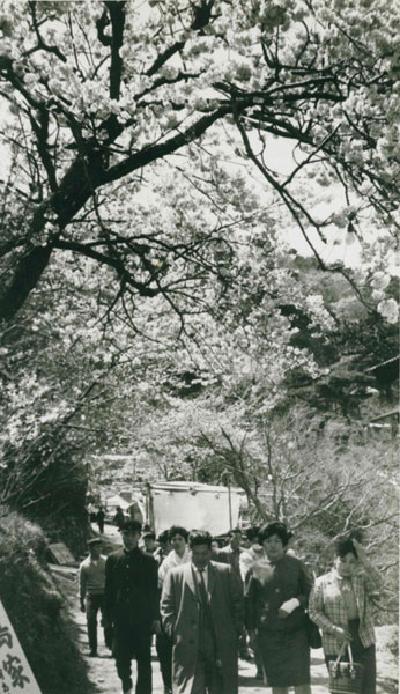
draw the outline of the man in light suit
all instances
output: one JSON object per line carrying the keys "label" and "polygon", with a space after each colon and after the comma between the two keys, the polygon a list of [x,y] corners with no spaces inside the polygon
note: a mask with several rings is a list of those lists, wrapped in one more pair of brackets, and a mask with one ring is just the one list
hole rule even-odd
{"label": "man in light suit", "polygon": [[173,694],[238,694],[238,671],[237,656],[238,636],[243,628],[243,599],[237,579],[233,574],[230,566],[211,561],[212,551],[212,537],[206,532],[194,531],[190,537],[190,546],[192,553],[192,562],[171,569],[165,579],[161,602],[161,612],[165,631],[169,634],[173,642],[172,666],[173,670]]}

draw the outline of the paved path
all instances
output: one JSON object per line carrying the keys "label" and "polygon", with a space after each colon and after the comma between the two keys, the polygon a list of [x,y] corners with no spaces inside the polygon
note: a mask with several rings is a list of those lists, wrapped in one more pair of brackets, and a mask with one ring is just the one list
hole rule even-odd
{"label": "paved path", "polygon": [[[121,694],[120,682],[117,676],[114,661],[111,657],[109,651],[100,643],[98,658],[87,658],[90,678],[96,685],[99,694]],[[239,694],[264,694],[268,691],[262,683],[254,679],[255,665],[241,660],[239,670],[240,681]],[[321,658],[323,652],[316,651],[317,656],[313,658],[313,685],[312,690],[313,694],[327,694],[325,667]],[[153,647],[152,652],[153,694],[163,694],[162,680],[159,665]],[[88,653],[88,646],[85,619],[85,615],[76,611],[75,618],[80,627],[82,651]]]}
{"label": "paved path", "polygon": [[[95,684],[99,694],[121,694],[120,682],[117,676],[114,661],[110,655],[110,651],[100,644],[99,649],[99,656],[95,658],[87,658],[89,669],[89,676],[91,680]],[[240,659],[239,664],[239,694],[270,694],[271,690],[262,683],[254,679],[255,665]],[[323,651],[312,651],[312,694],[328,694],[326,667],[323,658]],[[163,694],[162,680],[159,666],[154,647],[152,651],[153,694]],[[83,652],[88,653],[88,647],[85,615],[76,610],[75,618],[80,628],[80,638]],[[398,687],[393,680],[387,681],[381,679],[378,683],[377,694],[396,694]]]}

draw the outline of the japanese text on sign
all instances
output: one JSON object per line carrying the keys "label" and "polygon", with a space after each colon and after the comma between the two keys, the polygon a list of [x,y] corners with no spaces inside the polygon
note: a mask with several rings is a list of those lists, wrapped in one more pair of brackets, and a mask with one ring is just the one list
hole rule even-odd
{"label": "japanese text on sign", "polygon": [[39,688],[20,644],[17,638],[13,627],[3,606],[0,601],[0,694],[40,694]]}

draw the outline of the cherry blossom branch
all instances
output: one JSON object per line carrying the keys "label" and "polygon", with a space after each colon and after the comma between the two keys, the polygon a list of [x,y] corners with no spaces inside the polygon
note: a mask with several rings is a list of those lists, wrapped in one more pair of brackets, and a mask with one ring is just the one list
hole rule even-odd
{"label": "cherry blossom branch", "polygon": [[58,57],[62,62],[66,62],[66,58],[60,50],[58,46],[49,46],[44,40],[40,33],[38,21],[36,12],[37,4],[36,0],[30,0],[28,4],[30,11],[33,25],[37,39],[37,45],[34,47],[24,52],[24,56],[26,57],[37,51],[42,50],[47,52],[52,53]]}

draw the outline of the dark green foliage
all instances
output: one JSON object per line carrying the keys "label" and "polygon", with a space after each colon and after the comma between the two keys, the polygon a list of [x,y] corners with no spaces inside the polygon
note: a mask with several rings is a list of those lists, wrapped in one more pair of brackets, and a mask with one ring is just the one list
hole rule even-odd
{"label": "dark green foliage", "polygon": [[322,412],[359,419],[361,406],[369,396],[369,388],[376,388],[386,401],[391,402],[394,398],[394,383],[398,377],[398,361],[396,374],[395,368],[388,368],[370,372],[371,367],[390,359],[398,354],[398,329],[396,325],[389,324],[375,311],[350,321],[335,308],[336,318],[336,328],[327,335],[322,328],[313,325],[310,317],[302,310],[290,304],[280,306],[281,313],[290,320],[292,329],[297,327],[298,331],[291,339],[291,344],[301,349],[308,349],[317,363],[326,371],[314,381],[300,370],[291,370],[287,380],[291,400],[303,401]]}
{"label": "dark green foliage", "polygon": [[86,545],[88,526],[87,513],[85,509],[87,488],[87,473],[81,458],[80,451],[74,448],[62,435],[59,429],[54,428],[52,433],[41,436],[16,450],[10,447],[5,458],[7,465],[0,472],[0,485],[7,489],[6,501],[9,507],[21,513],[34,522],[38,522],[52,541],[63,540],[77,558],[81,555]]}
{"label": "dark green foliage", "polygon": [[92,690],[87,678],[86,666],[77,648],[78,637],[77,629],[68,618],[63,598],[58,587],[46,568],[43,558],[45,553],[46,543],[45,537],[39,527],[25,520],[16,513],[8,513],[3,507],[0,528],[0,598],[7,612],[43,694],[90,694]]}

